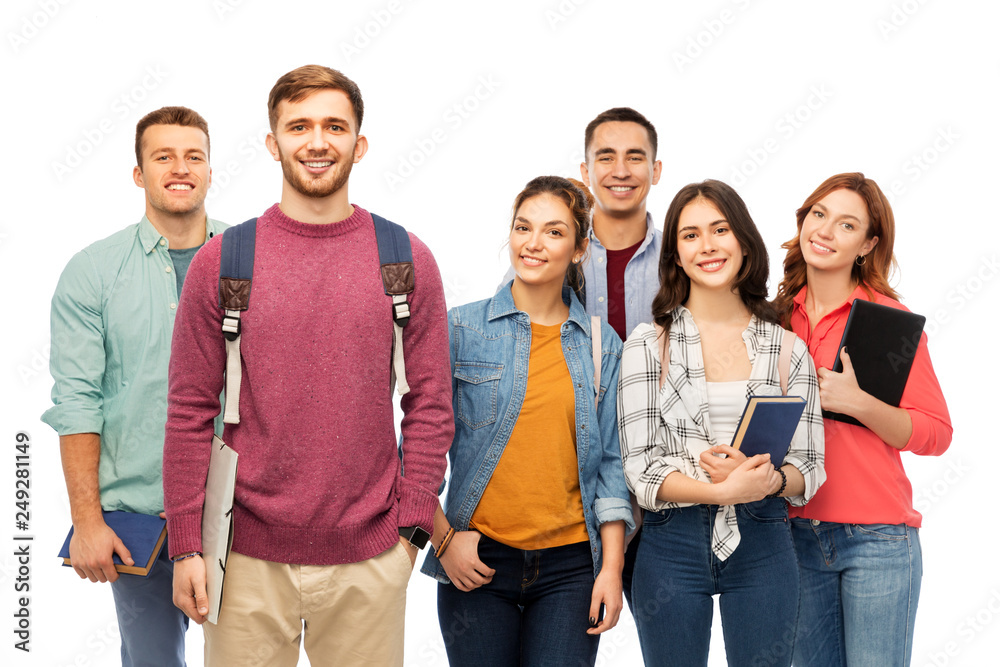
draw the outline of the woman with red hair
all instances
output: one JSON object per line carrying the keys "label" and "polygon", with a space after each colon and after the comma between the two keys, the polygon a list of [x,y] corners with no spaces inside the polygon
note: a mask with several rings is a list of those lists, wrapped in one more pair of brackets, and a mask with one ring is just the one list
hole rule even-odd
{"label": "woman with red hair", "polygon": [[[782,322],[807,343],[817,369],[822,409],[854,417],[862,426],[824,419],[827,481],[804,507],[791,507],[792,533],[801,573],[801,600],[793,663],[798,667],[909,666],[922,567],[918,530],[922,517],[913,507],[911,486],[900,460],[900,451],[939,456],[950,445],[952,430],[947,407],[929,358],[926,336],[921,337],[899,408],[883,402],[859,388],[848,350],[838,349],[852,303],[859,298],[905,310],[888,281],[893,266],[894,217],[889,203],[876,183],[857,172],[831,176],[814,191],[797,211],[797,236],[785,244],[784,276],[774,303]],[[840,374],[831,370],[838,354],[844,367]]]}

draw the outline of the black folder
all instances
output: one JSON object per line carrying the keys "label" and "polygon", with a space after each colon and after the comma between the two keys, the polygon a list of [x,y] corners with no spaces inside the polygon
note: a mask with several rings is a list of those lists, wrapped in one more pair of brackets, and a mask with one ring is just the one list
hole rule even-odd
{"label": "black folder", "polygon": [[[839,350],[846,346],[852,362],[860,389],[890,405],[898,407],[904,390],[922,333],[926,317],[904,310],[871,302],[864,299],[856,299],[852,305],[832,370],[839,373],[843,370]],[[822,415],[826,418],[855,425],[862,425],[858,420],[843,414],[824,410]]]}

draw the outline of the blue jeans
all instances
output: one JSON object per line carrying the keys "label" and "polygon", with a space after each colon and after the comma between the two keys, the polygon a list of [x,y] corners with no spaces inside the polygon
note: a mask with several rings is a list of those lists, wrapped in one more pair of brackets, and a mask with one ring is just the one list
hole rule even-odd
{"label": "blue jeans", "polygon": [[438,584],[438,616],[450,664],[455,666],[506,667],[594,666],[600,637],[586,634],[594,579],[593,563],[588,542],[537,550],[522,550],[508,547],[482,535],[478,548],[479,559],[496,570],[491,582],[469,592],[462,592],[451,584]]}
{"label": "blue jeans", "polygon": [[910,664],[914,626],[922,573],[922,559],[917,529],[903,524],[847,524],[793,519],[792,534],[799,561],[802,585],[800,615],[794,658],[797,667],[903,667]]}
{"label": "blue jeans", "polygon": [[165,544],[148,577],[124,574],[111,584],[122,641],[121,658],[123,667],[183,667],[185,663],[185,635],[188,625],[188,617],[172,603],[173,566],[167,555],[167,549]]}
{"label": "blue jeans", "polygon": [[641,649],[646,667],[667,665],[679,667],[708,665],[713,608],[712,596],[718,594],[728,665],[736,667],[790,666],[799,598],[798,570],[791,538],[785,500],[776,498],[736,506],[741,541],[732,555],[722,562],[711,551],[712,528],[717,506],[700,505],[645,513],[642,538],[636,560],[632,594]]}

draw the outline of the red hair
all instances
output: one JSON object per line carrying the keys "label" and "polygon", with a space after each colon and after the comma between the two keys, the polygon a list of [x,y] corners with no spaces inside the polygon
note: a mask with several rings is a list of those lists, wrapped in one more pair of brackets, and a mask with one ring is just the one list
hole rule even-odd
{"label": "red hair", "polygon": [[889,201],[874,180],[867,178],[860,172],[838,174],[826,179],[804,202],[796,212],[797,230],[795,237],[781,245],[787,252],[784,262],[784,275],[773,303],[783,323],[788,324],[795,296],[806,283],[806,264],[801,251],[800,236],[804,220],[814,205],[833,191],[844,189],[857,193],[865,203],[869,219],[867,238],[878,237],[878,242],[861,265],[855,264],[852,268],[852,279],[869,291],[870,298],[874,300],[871,290],[898,300],[900,295],[889,285],[890,277],[898,267],[893,251],[894,241],[894,216]]}

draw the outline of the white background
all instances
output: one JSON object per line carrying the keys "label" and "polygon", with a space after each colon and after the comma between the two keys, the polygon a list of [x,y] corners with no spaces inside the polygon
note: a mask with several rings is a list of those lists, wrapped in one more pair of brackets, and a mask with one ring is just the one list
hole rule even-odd
{"label": "white background", "polygon": [[[924,579],[914,645],[913,665],[994,665],[1000,644],[1000,576],[996,569],[996,362],[992,350],[997,323],[997,91],[996,4],[966,1],[766,2],[719,0],[701,3],[512,1],[491,3],[367,0],[349,3],[235,0],[145,3],[120,1],[6,0],[0,17],[3,130],[0,277],[3,299],[0,423],[0,617],[3,663],[59,667],[117,664],[117,628],[109,588],[81,581],[55,558],[70,523],[55,434],[38,419],[48,404],[48,302],[62,267],[77,250],[141,218],[144,194],[132,182],[134,125],[143,114],[166,104],[185,104],[203,113],[211,128],[214,181],[208,212],[229,223],[257,215],[279,198],[280,169],[263,151],[267,92],[280,74],[311,61],[343,69],[364,92],[370,153],[353,171],[351,200],[406,225],[428,244],[439,261],[450,306],[488,296],[507,266],[503,250],[512,199],[525,182],[540,173],[578,174],[585,123],[605,108],[628,104],[647,114],[659,131],[663,176],[648,202],[658,223],[674,193],[686,183],[714,176],[736,186],[747,202],[772,254],[772,295],[784,253],[778,246],[794,234],[794,211],[820,182],[836,172],[860,170],[891,191],[897,222],[898,288],[909,308],[928,316],[931,353],[955,423],[952,448],[940,459],[904,455],[918,509],[923,510]],[[21,429],[31,434],[31,654],[13,650],[17,567],[14,552],[14,436]],[[406,666],[445,665],[431,580],[414,573],[409,590]],[[635,665],[641,663],[632,619],[624,615],[618,629],[604,636],[598,665]],[[201,629],[189,631],[189,665],[201,665]],[[712,664],[725,664],[719,629],[712,646]]]}

